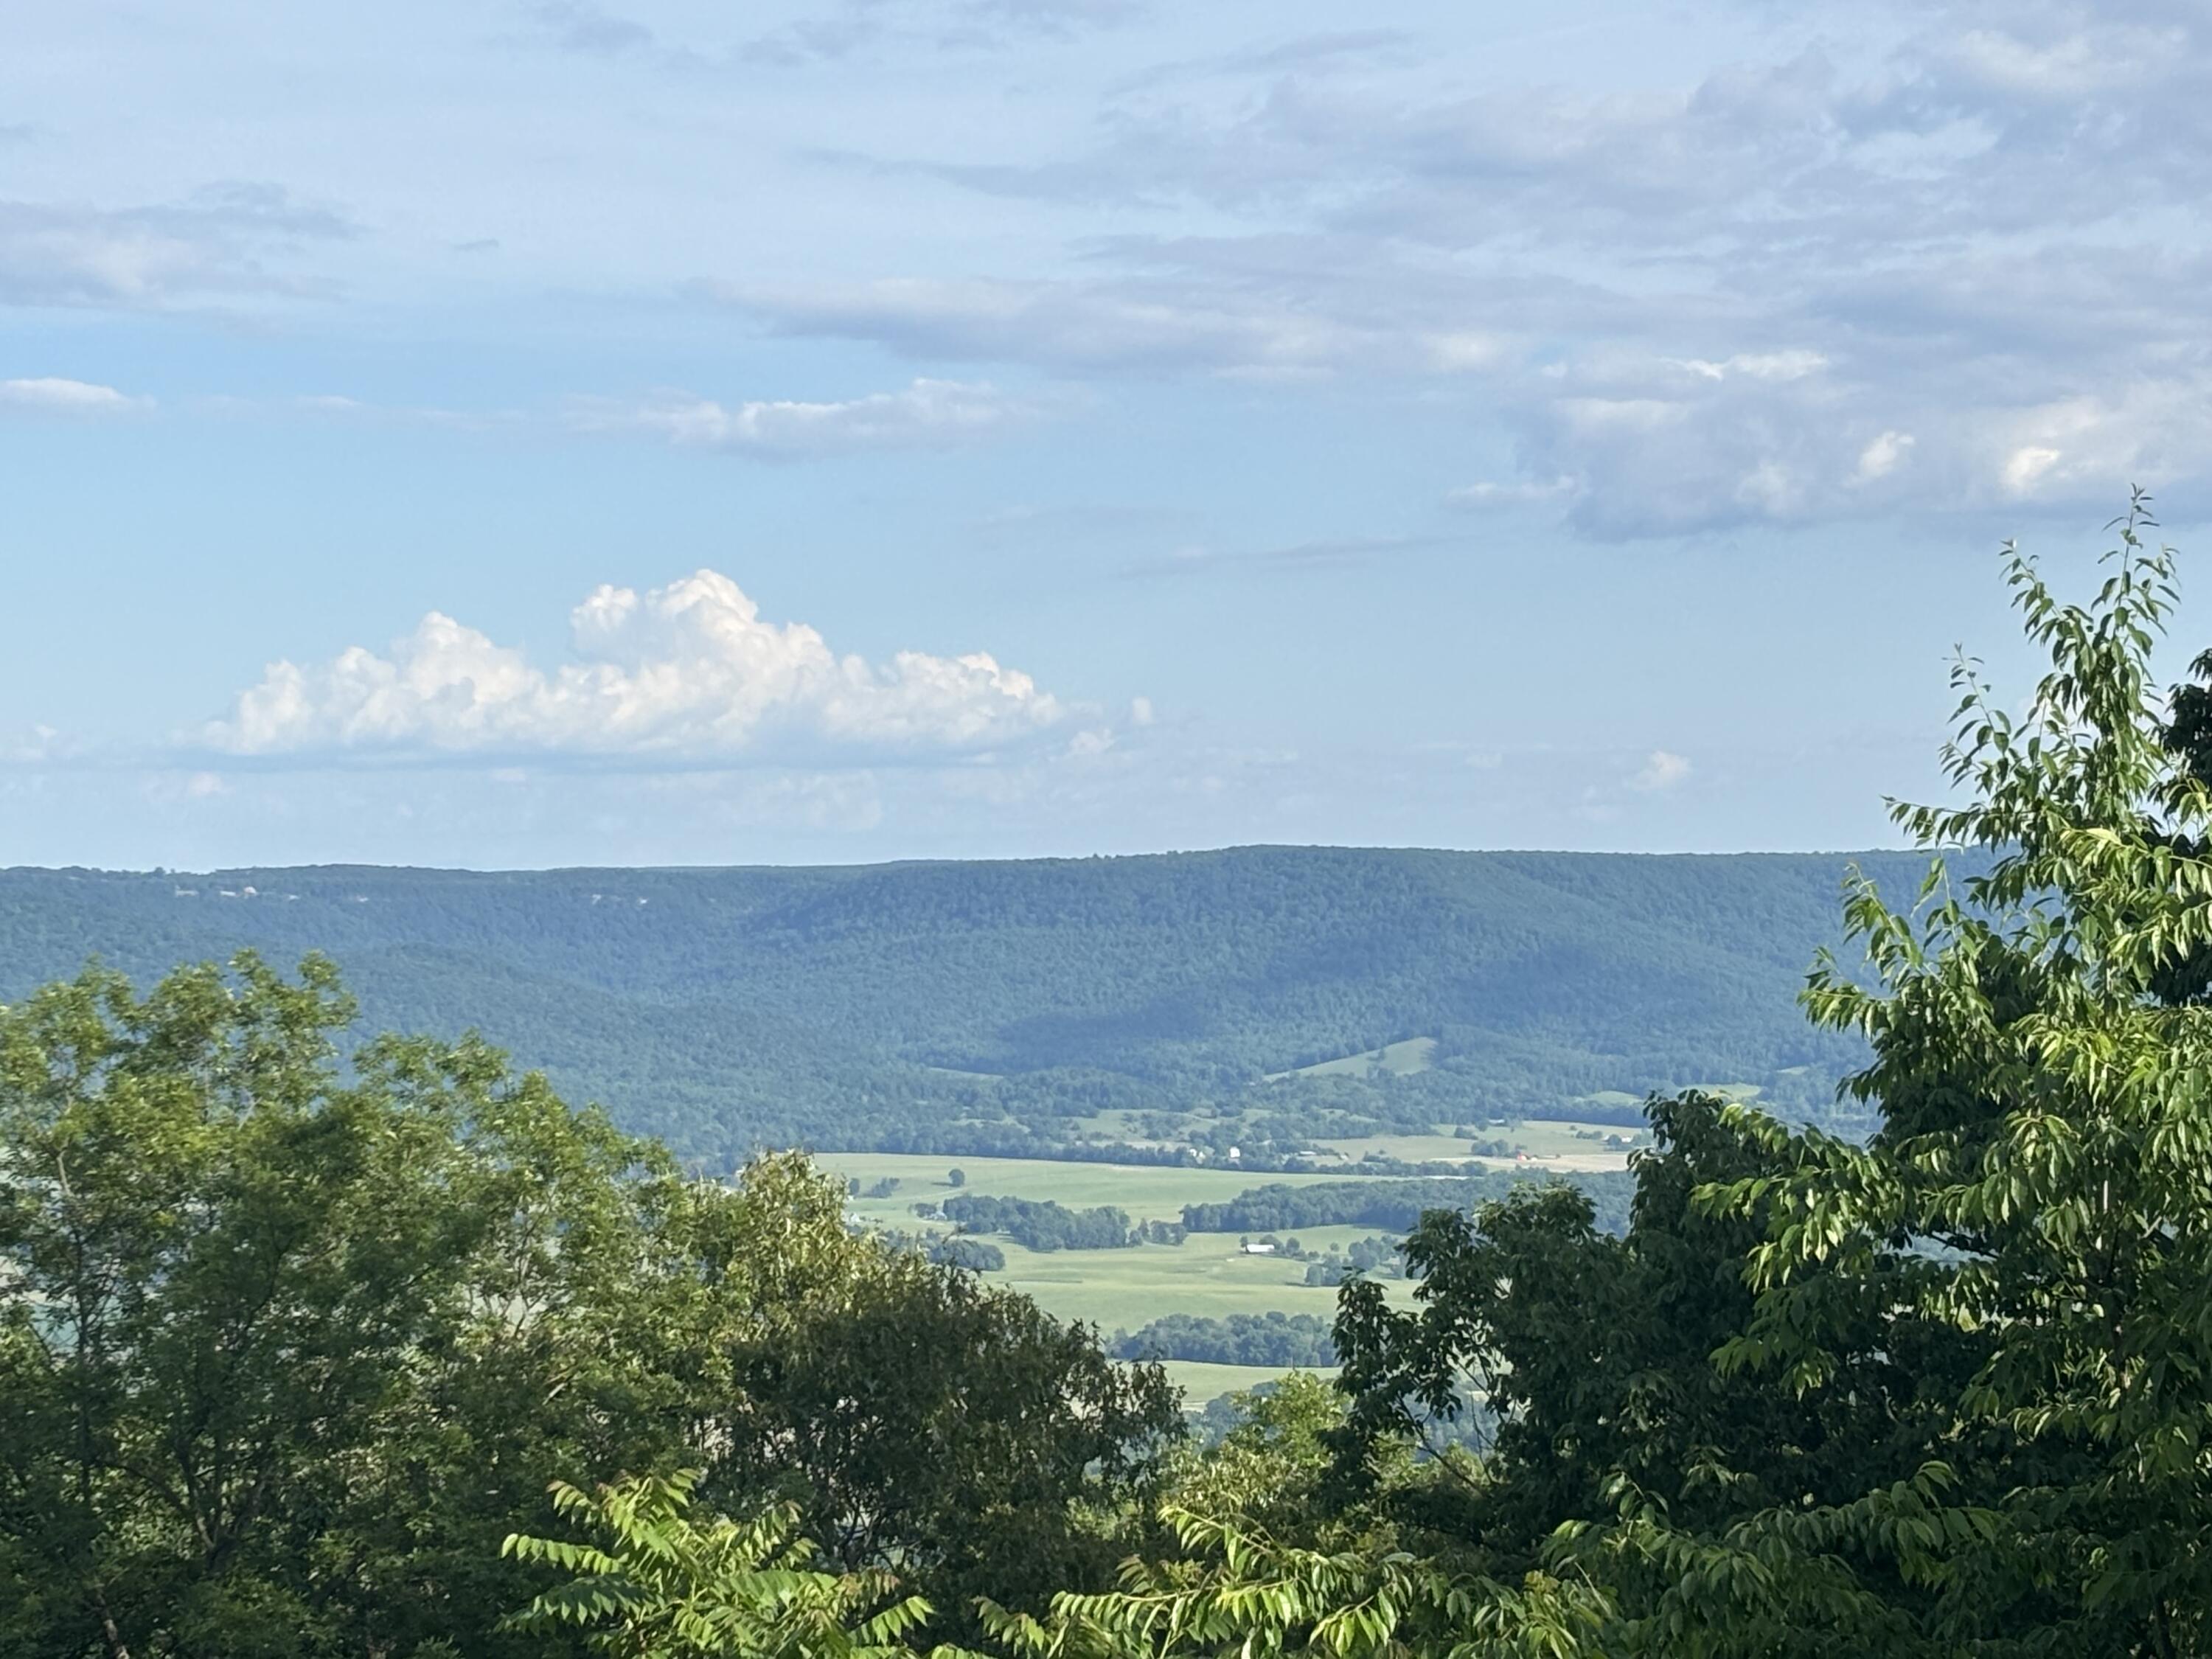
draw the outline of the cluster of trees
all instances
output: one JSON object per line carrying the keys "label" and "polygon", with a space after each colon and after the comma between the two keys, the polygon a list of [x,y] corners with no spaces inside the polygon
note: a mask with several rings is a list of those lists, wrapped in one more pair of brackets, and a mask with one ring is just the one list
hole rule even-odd
{"label": "cluster of trees", "polygon": [[934,1241],[927,1247],[930,1259],[939,1264],[980,1273],[1004,1271],[1006,1259],[1002,1249],[987,1240],[960,1235]]}
{"label": "cluster of trees", "polygon": [[1072,1583],[1107,1589],[1182,1428],[1175,1395],[1156,1369],[1115,1363],[1094,1337],[962,1272],[846,1229],[842,1188],[793,1157],[757,1162],[735,1186],[690,1179],[667,1152],[562,1101],[480,1043],[380,1038],[343,1064],[333,1042],[352,1012],[328,963],[312,957],[294,981],[244,956],[231,971],[182,969],[141,996],[118,974],[95,969],[0,1012],[0,1656],[213,1659],[240,1656],[537,1656],[574,1650],[505,1622],[562,1575],[550,1558],[500,1553],[506,1536],[558,1527],[554,1482],[682,1481],[686,1498],[726,1515],[784,1517],[810,1560],[843,1579],[888,1571],[941,1607],[939,1637],[975,1632],[979,1597],[1036,1610]]}
{"label": "cluster of trees", "polygon": [[177,974],[145,998],[94,972],[0,1018],[0,1655],[197,1659],[221,1655],[560,1656],[592,1645],[641,1659],[1817,1659],[1868,1652],[1910,1659],[2184,1659],[2212,1644],[2212,722],[2167,721],[2148,661],[2171,597],[2172,560],[2143,546],[2136,513],[2093,605],[2062,605],[2022,560],[2007,572],[2050,672],[2024,704],[1998,700],[1963,669],[1952,806],[1899,809],[1924,847],[1980,849],[1963,878],[1940,858],[1909,909],[1860,884],[1844,905],[1868,969],[1816,968],[1806,1007],[1872,1055],[1850,1085],[1876,1128],[1850,1140],[1696,1092],[1655,1102],[1623,1229],[1606,1229],[1587,1189],[1552,1182],[1427,1212],[1407,1239],[1414,1304],[1348,1283],[1332,1332],[1339,1383],[1295,1376],[1193,1444],[1161,1377],[959,1273],[844,1231],[838,1189],[793,1158],[757,1164],[736,1188],[702,1185],[474,1045],[380,1042],[342,1071],[326,1040],[343,1012],[326,970]]}
{"label": "cluster of trees", "polygon": [[[1412,1229],[1425,1212],[1437,1209],[1468,1210],[1481,1203],[1504,1197],[1524,1179],[1510,1170],[1489,1170],[1477,1175],[1407,1179],[1373,1177],[1299,1185],[1273,1183],[1247,1189],[1227,1201],[1185,1206],[1182,1224],[1191,1232],[1250,1234],[1336,1225],[1365,1225],[1401,1233]],[[1569,1177],[1589,1194],[1599,1214],[1616,1230],[1624,1224],[1631,1177],[1621,1172],[1601,1172]]]}
{"label": "cluster of trees", "polygon": [[1290,1315],[1278,1310],[1263,1314],[1232,1314],[1223,1319],[1176,1313],[1152,1321],[1134,1333],[1117,1332],[1112,1348],[1122,1358],[1139,1360],[1165,1359],[1281,1369],[1326,1368],[1337,1363],[1328,1322],[1314,1315]]}
{"label": "cluster of trees", "polygon": [[1401,1239],[1394,1237],[1375,1235],[1353,1242],[1340,1249],[1331,1249],[1318,1260],[1310,1261],[1306,1272],[1306,1283],[1311,1285],[1334,1287],[1358,1274],[1376,1274],[1386,1277],[1401,1277]]}
{"label": "cluster of trees", "polygon": [[1000,1234],[1030,1250],[1120,1249],[1141,1240],[1127,1213],[1115,1206],[1073,1210],[1054,1200],[1040,1200],[961,1192],[944,1200],[941,1213],[966,1233]]}

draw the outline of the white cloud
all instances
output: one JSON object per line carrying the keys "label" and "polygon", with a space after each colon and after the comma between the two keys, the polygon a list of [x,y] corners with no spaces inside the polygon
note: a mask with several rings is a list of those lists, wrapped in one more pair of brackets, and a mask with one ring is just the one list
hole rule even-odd
{"label": "white cloud", "polygon": [[1572,477],[1562,476],[1550,481],[1511,483],[1486,480],[1446,492],[1445,504],[1466,509],[1553,501],[1573,495],[1577,483]]}
{"label": "white cloud", "polygon": [[2016,449],[2008,457],[2003,468],[2003,478],[2007,489],[2016,494],[2027,493],[2063,459],[2063,451],[2045,446],[2027,445]]}
{"label": "white cloud", "polygon": [[1890,476],[1917,441],[1912,434],[1886,429],[1869,441],[1861,452],[1856,470],[1858,479],[1869,482]]}
{"label": "white cloud", "polygon": [[920,378],[902,390],[840,401],[755,400],[730,406],[683,392],[668,392],[642,402],[625,404],[601,398],[578,399],[571,405],[571,422],[580,430],[635,431],[659,435],[677,445],[785,459],[872,449],[939,447],[972,441],[1034,422],[1047,414],[1047,403],[1005,392],[988,384]]}
{"label": "white cloud", "polygon": [[1692,763],[1683,756],[1662,750],[1655,750],[1650,753],[1643,767],[1628,780],[1630,788],[1646,793],[1655,793],[1671,789],[1686,779],[1692,771]]}
{"label": "white cloud", "polygon": [[1699,359],[1678,360],[1676,365],[1701,378],[1718,381],[1736,374],[1756,380],[1785,381],[1801,379],[1826,368],[1828,360],[1818,352],[1802,349],[1765,353],[1737,354],[1718,362]]}
{"label": "white cloud", "polygon": [[772,289],[726,283],[702,284],[702,295],[760,316],[780,332],[796,336],[868,339],[916,357],[958,361],[1020,361],[1065,369],[1282,375],[1310,374],[1372,360],[1383,349],[1460,369],[1472,367],[1475,337],[1459,334],[1409,342],[1339,316],[1260,295],[1227,294],[1177,283],[1106,283],[1066,281],[890,279],[859,285]]}
{"label": "white cloud", "polygon": [[[866,340],[924,362],[1019,362],[1069,373],[1268,378],[1481,376],[1484,437],[1512,446],[1526,470],[1462,504],[1532,498],[1565,475],[1562,509],[1584,532],[1619,538],[1892,512],[2114,500],[2131,479],[2212,477],[2212,441],[2165,413],[2197,397],[2212,263],[2201,163],[2212,129],[2212,26],[2201,5],[1942,0],[1884,13],[1845,49],[1810,18],[1743,34],[1730,8],[1692,6],[1723,54],[1636,76],[1637,90],[1592,90],[1576,69],[1440,79],[1419,53],[1224,57],[1116,83],[1097,108],[1091,141],[1016,155],[945,139],[937,162],[902,154],[830,158],[888,175],[921,173],[1000,201],[1038,202],[1115,228],[1069,246],[1071,276],[886,279],[805,289],[755,281],[708,290],[783,333]],[[2026,429],[2091,386],[2112,410],[2156,422],[2155,437],[2128,443],[2116,425],[2049,434]],[[1452,388],[1431,385],[1407,394],[1449,408]]]}
{"label": "white cloud", "polygon": [[41,724],[13,732],[0,731],[0,763],[33,765],[59,757],[67,751],[68,745],[55,727]]}
{"label": "white cloud", "polygon": [[0,406],[41,412],[67,415],[101,415],[125,413],[149,407],[152,399],[128,395],[109,386],[59,377],[40,377],[0,380]]}
{"label": "white cloud", "polygon": [[880,665],[834,653],[813,627],[763,621],[756,604],[726,576],[707,570],[646,592],[609,586],[598,588],[570,614],[575,660],[548,671],[455,619],[434,611],[383,656],[358,646],[319,665],[277,662],[198,738],[206,747],[238,756],[573,756],[678,764],[775,753],[834,751],[854,756],[978,751],[1015,743],[1058,725],[1073,712],[1023,674],[979,652],[951,659],[907,650]]}

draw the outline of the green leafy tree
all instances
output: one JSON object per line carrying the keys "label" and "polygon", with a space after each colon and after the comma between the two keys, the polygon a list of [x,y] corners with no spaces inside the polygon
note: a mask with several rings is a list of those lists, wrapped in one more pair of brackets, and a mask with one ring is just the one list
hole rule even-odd
{"label": "green leafy tree", "polygon": [[979,1596],[1036,1608],[1060,1589],[1103,1588],[1142,1528],[1169,1449],[1186,1432],[1178,1396],[1158,1366],[1116,1364],[1088,1328],[1060,1325],[1018,1293],[984,1286],[972,1273],[845,1233],[837,1188],[795,1158],[755,1164],[744,1183],[756,1210],[790,1237],[819,1241],[809,1255],[752,1243],[744,1332],[728,1344],[729,1393],[708,1405],[714,1448],[702,1490],[726,1512],[769,1501],[797,1504],[806,1531],[847,1571],[892,1565],[939,1608],[945,1634],[965,1638]]}
{"label": "green leafy tree", "polygon": [[747,1521],[693,1518],[690,1507],[699,1473],[684,1470],[668,1477],[625,1480],[590,1493],[561,1482],[551,1490],[553,1508],[597,1542],[514,1534],[504,1540],[504,1555],[557,1570],[565,1578],[506,1622],[523,1632],[590,1631],[592,1649],[628,1659],[909,1659],[904,1640],[927,1620],[931,1608],[920,1597],[900,1595],[896,1578],[881,1570],[823,1571],[813,1546],[799,1534],[797,1510],[786,1505]]}
{"label": "green leafy tree", "polygon": [[[1498,1575],[1553,1566],[1560,1528],[1607,1519],[1627,1491],[1695,1535],[1718,1533],[1778,1502],[1842,1502],[1875,1483],[1912,1474],[1947,1423],[1917,1402],[1931,1386],[1966,1377],[1955,1340],[1923,1331],[1888,1349],[1869,1344],[1833,1387],[1801,1395],[1715,1358],[1747,1326],[1756,1301],[1744,1278],[1766,1236],[1765,1217],[1706,1214],[1694,1195],[1716,1183],[1782,1172],[1788,1165],[1711,1096],[1650,1102],[1656,1150],[1638,1155],[1629,1229],[1619,1237],[1596,1228],[1587,1197],[1570,1188],[1528,1186],[1474,1212],[1432,1212],[1406,1242],[1416,1286],[1412,1308],[1395,1308],[1371,1281],[1346,1286],[1336,1334],[1351,1395],[1354,1479],[1401,1527],[1409,1546]],[[1626,1554],[1604,1563],[1603,1578],[1626,1619],[1652,1608],[1671,1586],[1668,1570]],[[1379,1484],[1370,1472],[1376,1451],[1409,1437],[1436,1452],[1412,1478]],[[1453,1445],[1468,1413],[1477,1413],[1478,1462]]]}
{"label": "green leafy tree", "polygon": [[[1863,974],[1821,961],[1806,997],[1817,1023],[1868,1042],[1874,1058],[1849,1084],[1877,1126],[1865,1143],[1784,1127],[1756,1110],[1693,1097],[1656,1105],[1658,1151],[1638,1160],[1632,1228],[1608,1240],[1572,1194],[1522,1193],[1469,1218],[1430,1217],[1409,1244],[1422,1305],[1401,1314],[1368,1286],[1348,1286],[1337,1338],[1364,1436],[1417,1427],[1472,1385],[1498,1411],[1495,1448],[1463,1481],[1448,1468],[1395,1513],[1430,1583],[1512,1584],[1516,1569],[1591,1588],[1588,1624],[1555,1650],[1626,1655],[2183,1656],[2212,1651],[2212,1015],[2187,973],[2212,942],[2212,865],[2203,856],[2212,802],[2151,690],[2148,658],[2172,600],[2171,554],[2148,548],[2138,501],[2092,603],[2061,603],[2031,563],[2008,550],[2006,575],[2049,669],[2023,713],[2005,706],[1962,665],[1958,735],[1947,751],[1958,804],[1896,808],[1899,823],[1936,857],[1917,905],[1899,910],[1864,881],[1847,895],[1846,921],[1869,957]],[[1294,1642],[1273,1568],[1224,1549],[1218,1575],[1141,1585],[1082,1614],[1110,1636],[1146,1617],[1213,1620],[1205,1631]],[[1384,1563],[1355,1551],[1330,1606],[1349,1611]]]}
{"label": "green leafy tree", "polygon": [[480,1046],[380,1041],[341,1075],[331,1038],[351,1014],[329,963],[311,957],[294,983],[246,956],[228,977],[210,968],[179,971],[142,1000],[117,975],[94,969],[0,1015],[0,1632],[26,1654],[410,1652],[429,1640],[484,1637],[500,1597],[483,1595],[484,1558],[515,1517],[534,1512],[558,1468],[651,1467],[679,1443],[684,1388],[666,1361],[696,1286],[665,1268],[669,1231],[681,1228],[687,1190],[664,1159],[559,1101]]}
{"label": "green leafy tree", "polygon": [[[1838,1504],[1765,1510],[1727,1547],[1771,1570],[1755,1608],[1769,1621],[1816,1610],[1838,1624],[1882,1620],[1923,1650],[2194,1654],[2212,1640],[2212,1462],[2204,1452],[2212,1418],[2212,1008],[2168,994],[2175,970],[2212,941],[2212,866],[2200,856],[2212,795],[2170,746],[2148,661],[2173,599],[2172,555],[2143,542],[2149,520],[2139,499],[2093,605],[2060,603],[2030,562],[2013,554],[2006,568],[2030,637],[2051,660],[2026,713],[2012,713],[1962,664],[1959,733],[1946,755],[1964,805],[1897,807],[1898,820],[1924,846],[1989,848],[1995,863],[1952,891],[1937,864],[1918,915],[1897,912],[1863,884],[1846,908],[1880,981],[1874,989],[1824,963],[1808,996],[1815,1019],[1868,1037],[1876,1059],[1850,1086],[1882,1111],[1881,1131],[1864,1146],[1741,1118],[1788,1167],[1721,1186],[1706,1196],[1716,1214],[1770,1217],[1769,1237],[1751,1257],[1753,1316],[1721,1358],[1805,1396],[1833,1388],[1868,1346],[1941,1328],[1977,1346],[1972,1370],[1944,1400],[1947,1442],[1910,1480]],[[1686,1586],[1669,1614],[1686,1628],[1755,1626],[1738,1611],[1709,1608]]]}
{"label": "green leafy tree", "polygon": [[[1181,1454],[1169,1498],[1180,1510],[1239,1525],[1283,1543],[1311,1547],[1340,1547],[1352,1541],[1388,1541],[1379,1515],[1368,1506],[1344,1501],[1337,1465],[1347,1418],[1347,1397],[1333,1384],[1311,1372],[1295,1370],[1268,1387],[1229,1396],[1234,1419],[1214,1444]],[[1392,1447],[1377,1455],[1374,1484],[1385,1486],[1406,1471],[1402,1448]]]}
{"label": "green leafy tree", "polygon": [[1103,1595],[1062,1594],[1045,1619],[995,1610],[990,1622],[998,1641],[1020,1659],[1558,1659],[1580,1652],[1603,1616],[1603,1605],[1583,1587],[1538,1573],[1511,1584],[1452,1571],[1412,1554],[1364,1547],[1325,1550],[1279,1543],[1246,1525],[1170,1508],[1166,1513],[1182,1553],[1164,1566],[1132,1560],[1119,1589]]}

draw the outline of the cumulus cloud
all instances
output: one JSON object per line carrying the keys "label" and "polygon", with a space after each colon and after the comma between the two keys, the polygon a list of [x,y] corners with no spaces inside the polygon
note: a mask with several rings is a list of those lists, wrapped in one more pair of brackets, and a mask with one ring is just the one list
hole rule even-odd
{"label": "cumulus cloud", "polygon": [[571,406],[572,424],[586,431],[635,431],[659,436],[679,446],[786,459],[864,450],[956,445],[1034,422],[1048,412],[1046,400],[1012,395],[988,384],[923,379],[898,392],[876,393],[843,401],[756,400],[729,406],[687,393],[671,392],[634,404],[601,398],[579,399]]}
{"label": "cumulus cloud", "polygon": [[0,407],[50,414],[93,416],[127,413],[150,406],[151,399],[126,394],[109,386],[58,376],[0,380]]}
{"label": "cumulus cloud", "polygon": [[574,660],[547,671],[480,631],[434,611],[383,654],[356,646],[317,665],[277,661],[196,740],[208,749],[243,757],[570,757],[675,764],[727,762],[751,756],[834,753],[860,756],[976,753],[1031,739],[1070,719],[1073,711],[1022,673],[981,653],[949,658],[907,650],[880,664],[836,654],[811,626],[763,621],[756,603],[726,576],[706,569],[658,589],[600,586],[570,613]]}
{"label": "cumulus cloud", "polygon": [[0,303],[149,308],[216,295],[327,293],[328,285],[279,268],[307,246],[351,236],[352,224],[331,210],[304,204],[274,185],[230,184],[207,187],[182,202],[115,209],[75,204],[0,201]]}

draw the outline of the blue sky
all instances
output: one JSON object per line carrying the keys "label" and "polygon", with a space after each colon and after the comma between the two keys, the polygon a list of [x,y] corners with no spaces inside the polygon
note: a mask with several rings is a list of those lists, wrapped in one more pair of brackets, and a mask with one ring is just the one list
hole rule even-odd
{"label": "blue sky", "polygon": [[[1963,641],[2021,684],[1992,550],[2016,535],[2078,592],[2130,482],[2150,485],[2185,550],[2212,486],[2204,166],[2212,148],[2212,26],[2197,3],[2105,3],[1324,5],[1297,0],[795,0],[787,9],[639,0],[325,7],[74,2],[9,7],[0,78],[0,861],[144,866],[350,860],[465,865],[828,860],[1115,852],[1270,841],[1696,850],[1852,847],[1887,840],[1881,797],[1931,790],[1950,648]],[[2184,606],[2173,666],[2212,638],[2212,608]]]}

